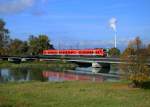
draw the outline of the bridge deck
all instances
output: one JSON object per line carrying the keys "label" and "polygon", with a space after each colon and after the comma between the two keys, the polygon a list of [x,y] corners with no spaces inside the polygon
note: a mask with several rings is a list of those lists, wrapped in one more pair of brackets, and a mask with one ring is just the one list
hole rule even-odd
{"label": "bridge deck", "polygon": [[[3,56],[5,57],[0,57],[1,61],[3,59],[24,59],[22,58],[29,60],[29,59],[34,60],[34,59],[45,60],[65,60],[69,62],[77,62],[90,63],[94,62],[101,63],[106,63],[115,64],[126,63],[124,64],[128,63],[128,62],[119,58],[107,57],[102,57],[98,58],[90,57],[89,58],[85,57],[69,57],[71,56],[63,57],[58,57],[52,56],[45,58],[38,56],[40,57],[36,56],[37,57],[33,56],[34,57],[30,56],[29,57],[25,56],[26,57],[21,56],[20,57],[14,56],[16,57],[12,56],[14,57],[8,56]],[[150,60],[148,60],[147,64],[150,65]]]}

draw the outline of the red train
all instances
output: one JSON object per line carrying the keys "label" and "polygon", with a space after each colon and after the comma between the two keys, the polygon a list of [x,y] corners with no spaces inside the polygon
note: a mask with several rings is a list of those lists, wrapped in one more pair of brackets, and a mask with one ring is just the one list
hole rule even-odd
{"label": "red train", "polygon": [[71,49],[69,50],[43,50],[43,55],[74,55],[89,56],[102,56],[103,57],[107,55],[107,53],[105,49],[80,49],[82,50],[78,49]]}

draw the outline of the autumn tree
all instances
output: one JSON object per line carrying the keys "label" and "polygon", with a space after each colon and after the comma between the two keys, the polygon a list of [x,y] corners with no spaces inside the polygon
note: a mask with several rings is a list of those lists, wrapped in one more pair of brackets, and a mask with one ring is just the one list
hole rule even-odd
{"label": "autumn tree", "polygon": [[110,57],[111,56],[120,56],[120,50],[117,48],[113,48],[109,49],[108,53]]}
{"label": "autumn tree", "polygon": [[150,75],[149,68],[147,64],[148,55],[147,54],[147,50],[142,43],[142,42],[139,37],[136,37],[135,40],[129,42],[128,46],[123,53],[121,57],[122,59],[122,60],[126,61],[126,64],[121,64],[121,69],[125,72],[127,79],[131,80],[134,85],[134,86],[139,87],[141,87],[143,83],[150,80]]}

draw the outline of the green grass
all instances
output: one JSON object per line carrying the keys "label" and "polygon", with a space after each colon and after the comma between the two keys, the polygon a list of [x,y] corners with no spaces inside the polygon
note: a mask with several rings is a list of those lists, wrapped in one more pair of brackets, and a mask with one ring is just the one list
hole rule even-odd
{"label": "green grass", "polygon": [[150,107],[150,90],[139,89],[137,88],[133,89],[128,87],[127,83],[106,83],[80,82],[75,81],[77,82],[54,82],[50,83],[46,82],[36,82],[18,83],[14,83],[0,84],[0,107]]}
{"label": "green grass", "polygon": [[66,63],[61,61],[53,62],[41,62],[37,61],[31,62],[26,62],[17,64],[6,61],[0,61],[0,68],[33,68],[46,69],[50,69],[57,68],[62,70],[63,69],[72,69],[76,67],[76,65],[71,63]]}

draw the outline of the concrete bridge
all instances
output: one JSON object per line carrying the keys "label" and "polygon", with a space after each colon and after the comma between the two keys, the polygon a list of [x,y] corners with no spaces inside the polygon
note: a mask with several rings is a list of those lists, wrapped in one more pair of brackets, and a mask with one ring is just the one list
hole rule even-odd
{"label": "concrete bridge", "polygon": [[[113,58],[115,57],[106,57],[104,58],[90,58],[80,59],[76,58],[78,59],[73,59],[67,60],[68,62],[83,63],[88,63],[92,64],[92,67],[109,67],[111,63],[112,64],[128,64],[128,61],[127,60],[123,60],[118,57]],[[148,60],[147,63],[147,65],[150,65],[150,60]]]}
{"label": "concrete bridge", "polygon": [[127,63],[119,58],[105,57],[107,58],[83,58],[79,59],[81,58],[75,58],[77,59],[74,58],[67,61],[80,62],[85,62],[89,63],[93,62],[102,63],[107,63],[114,64]]}
{"label": "concrete bridge", "polygon": [[0,56],[0,60],[12,62],[22,62],[29,61],[38,60],[39,59],[38,56]]}
{"label": "concrete bridge", "polygon": [[[0,57],[1,61],[3,59],[7,60],[11,62],[18,62],[31,61],[35,60],[44,61],[57,61],[62,60],[66,62],[78,63],[76,64],[81,65],[85,65],[95,67],[108,67],[106,68],[110,67],[110,64],[120,64],[122,63],[127,64],[127,61],[121,59],[117,57],[98,57],[100,58],[92,57],[75,57],[75,56],[73,57],[69,56],[65,57],[59,56],[60,57],[56,56],[49,56],[45,57],[37,56],[26,56],[14,57],[8,56],[10,57]],[[148,60],[147,64],[150,65],[150,60]]]}
{"label": "concrete bridge", "polygon": [[79,59],[75,59],[65,60],[68,62],[73,62],[79,64],[86,64],[84,63],[89,64],[91,64],[92,67],[105,67],[109,68],[110,66],[110,64],[118,64],[125,63],[127,62],[123,61],[119,58],[112,58],[108,57],[106,58],[91,58]]}

